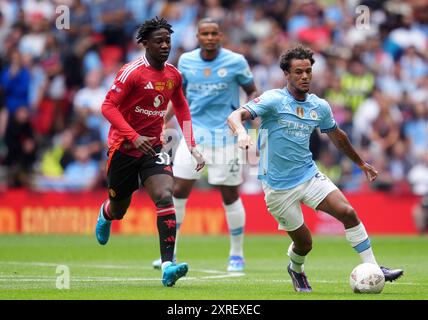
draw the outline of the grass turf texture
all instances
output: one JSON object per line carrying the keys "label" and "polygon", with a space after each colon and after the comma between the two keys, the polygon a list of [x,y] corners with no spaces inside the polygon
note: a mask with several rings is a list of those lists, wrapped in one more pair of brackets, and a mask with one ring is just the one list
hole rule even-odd
{"label": "grass turf texture", "polygon": [[[151,267],[151,261],[159,256],[159,245],[156,237],[112,236],[106,247],[98,245],[94,236],[0,236],[0,299],[132,299],[155,300],[305,300],[313,299],[322,300],[428,300],[428,237],[371,237],[373,248],[379,263],[392,268],[403,268],[406,274],[395,283],[386,283],[383,293],[376,295],[353,294],[349,285],[349,273],[361,261],[343,236],[328,237],[320,236],[313,238],[313,249],[306,261],[305,270],[314,292],[307,294],[294,292],[289,275],[286,270],[288,259],[285,253],[290,241],[286,236],[246,236],[245,248],[246,258],[246,273],[228,274],[226,270],[229,241],[227,236],[209,237],[181,236],[179,248],[179,262],[189,262],[188,276],[178,280],[174,288],[163,287],[161,283],[161,272]],[[56,289],[56,282],[61,273],[56,273],[58,265],[66,265],[70,271],[70,289]]]}

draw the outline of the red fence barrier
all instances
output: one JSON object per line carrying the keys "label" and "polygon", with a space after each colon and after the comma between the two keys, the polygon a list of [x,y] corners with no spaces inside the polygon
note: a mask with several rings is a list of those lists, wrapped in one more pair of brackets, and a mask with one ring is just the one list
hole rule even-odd
{"label": "red fence barrier", "polygon": [[[94,229],[100,204],[107,196],[107,192],[77,193],[37,193],[19,190],[0,194],[0,234],[92,234]],[[370,234],[417,234],[412,218],[412,209],[419,201],[417,197],[409,195],[401,196],[378,193],[369,193],[365,194],[348,194],[347,198],[356,210]],[[214,235],[227,233],[227,226],[220,195],[217,191],[209,191],[205,192],[195,190],[190,197],[184,222],[181,229],[181,234],[209,234]],[[135,194],[130,208],[122,221],[114,221],[111,232],[122,234],[157,234],[154,206],[146,194],[142,192]],[[243,195],[242,199],[247,212],[245,229],[247,233],[278,233],[276,222],[268,212],[264,202],[263,195]],[[315,212],[305,206],[303,209],[306,223],[313,232],[319,234],[343,234],[343,225],[323,212]]]}

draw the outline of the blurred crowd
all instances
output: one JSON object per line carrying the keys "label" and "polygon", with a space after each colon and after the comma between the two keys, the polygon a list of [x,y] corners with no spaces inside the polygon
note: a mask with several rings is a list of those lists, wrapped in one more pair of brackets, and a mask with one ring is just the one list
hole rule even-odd
{"label": "blurred crowd", "polygon": [[[119,68],[145,52],[135,42],[135,30],[140,23],[157,15],[165,17],[173,27],[171,63],[176,64],[181,53],[196,48],[196,23],[200,18],[209,16],[220,20],[224,35],[223,46],[243,54],[249,60],[259,92],[285,86],[284,76],[278,65],[278,57],[293,44],[301,43],[314,50],[315,58],[312,91],[329,101],[339,126],[346,131],[360,154],[381,172],[374,184],[369,185],[361,171],[334,148],[325,136],[317,133],[312,135],[311,148],[319,168],[346,192],[357,192],[372,189],[395,193],[428,194],[428,0],[397,1],[319,0],[250,0],[242,1],[196,0],[171,1],[145,0],[0,0],[0,148],[0,190],[23,187],[35,190],[81,191],[105,186],[106,141],[109,125],[100,113],[100,106]],[[252,170],[248,170],[242,192],[262,192]]]}

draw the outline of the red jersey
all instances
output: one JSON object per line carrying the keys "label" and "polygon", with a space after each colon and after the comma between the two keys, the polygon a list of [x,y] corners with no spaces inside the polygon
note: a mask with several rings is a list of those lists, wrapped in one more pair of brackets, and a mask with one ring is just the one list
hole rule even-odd
{"label": "red jersey", "polygon": [[[137,157],[141,156],[142,152],[136,149],[133,144],[139,135],[157,138],[152,141],[152,146],[162,145],[160,139],[169,100],[171,101],[179,124],[184,133],[188,146],[195,146],[189,108],[182,90],[182,77],[179,71],[172,65],[166,62],[162,70],[158,70],[150,66],[145,56],[123,66],[118,73],[111,88],[107,94],[102,106],[102,112],[104,116],[111,124],[108,139],[109,150],[120,150],[129,155]],[[187,126],[183,131],[183,124]]]}

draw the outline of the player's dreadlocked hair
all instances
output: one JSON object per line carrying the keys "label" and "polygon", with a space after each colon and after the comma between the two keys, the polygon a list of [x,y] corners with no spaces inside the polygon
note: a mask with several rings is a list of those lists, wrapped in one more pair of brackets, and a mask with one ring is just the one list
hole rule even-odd
{"label": "player's dreadlocked hair", "polygon": [[286,51],[280,58],[280,68],[284,71],[290,72],[291,64],[292,59],[298,59],[300,60],[309,59],[312,65],[316,62],[313,58],[313,52],[310,50],[299,45],[299,46],[293,48]]}
{"label": "player's dreadlocked hair", "polygon": [[166,19],[162,18],[160,18],[156,16],[155,18],[148,20],[145,21],[138,29],[136,39],[137,39],[137,43],[141,43],[143,40],[147,40],[150,34],[155,31],[161,29],[165,29],[171,34],[173,33],[172,26],[168,23]]}

